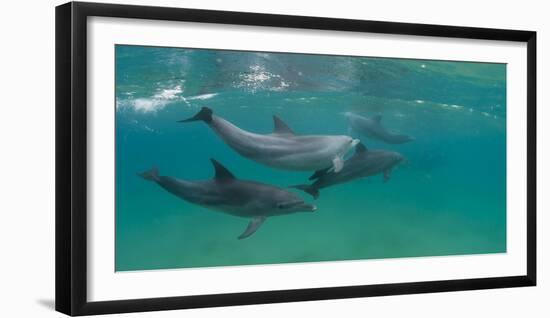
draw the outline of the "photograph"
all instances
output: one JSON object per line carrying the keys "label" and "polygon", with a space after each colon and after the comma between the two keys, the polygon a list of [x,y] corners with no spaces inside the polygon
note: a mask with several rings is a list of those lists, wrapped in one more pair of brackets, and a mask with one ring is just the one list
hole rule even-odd
{"label": "photograph", "polygon": [[66,0],[44,1],[6,1],[0,25],[3,31],[2,70],[2,196],[0,200],[2,261],[0,318],[112,317],[205,318],[417,318],[549,318],[550,275],[545,275],[540,261],[550,261],[550,238],[544,228],[550,206],[550,142],[550,90],[544,89],[550,81],[550,24],[542,1],[373,1],[250,1]]}
{"label": "photograph", "polygon": [[115,113],[115,272],[296,263],[327,262],[507,253],[507,63],[397,58],[388,56],[355,56],[115,44],[115,95],[113,109]]}
{"label": "photograph", "polygon": [[[430,20],[332,6],[329,11],[315,11],[323,6],[300,11],[144,3],[143,4],[69,2],[55,6],[55,38],[48,39],[56,60],[50,73],[54,81],[40,80],[55,88],[55,311],[73,316],[241,306],[233,312],[239,316],[246,305],[302,302],[290,315],[323,311],[332,316],[341,312],[365,312],[348,306],[356,300],[375,316],[396,309],[392,316],[423,312],[435,302],[434,313],[443,311],[457,302],[469,305],[452,312],[460,317],[491,315],[495,307],[511,314],[537,300],[537,36],[541,34],[535,21],[512,23],[492,14],[491,19],[478,19],[464,5],[454,10],[439,10]],[[12,134],[46,117],[24,113],[25,120],[7,121],[15,124]],[[22,147],[13,152],[19,158],[35,158],[41,149]],[[331,313],[323,308],[330,300],[351,299]],[[501,8],[503,13],[518,14],[524,11]],[[17,187],[28,190],[27,178]],[[425,294],[425,296],[385,297],[386,296]],[[519,292],[525,301],[517,302]]]}

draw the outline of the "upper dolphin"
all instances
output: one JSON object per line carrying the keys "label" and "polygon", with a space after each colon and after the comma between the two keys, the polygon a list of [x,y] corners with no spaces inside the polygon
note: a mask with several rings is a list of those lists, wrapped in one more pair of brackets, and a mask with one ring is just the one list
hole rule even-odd
{"label": "upper dolphin", "polygon": [[381,122],[382,116],[380,115],[376,115],[369,118],[354,114],[350,112],[343,113],[347,119],[351,129],[358,133],[366,136],[371,138],[380,140],[390,144],[398,144],[405,143],[411,141],[416,139],[411,136],[406,135],[393,132],[388,130],[382,126]]}
{"label": "upper dolphin", "polygon": [[341,171],[344,163],[343,156],[360,141],[344,135],[313,135],[297,136],[278,116],[273,116],[274,124],[274,133],[263,135],[245,131],[226,120],[213,114],[213,110],[204,106],[196,115],[188,119],[178,121],[181,122],[203,121],[228,145],[244,157],[272,167],[288,170],[311,171],[332,167],[335,172]]}
{"label": "upper dolphin", "polygon": [[236,216],[243,217],[251,219],[247,228],[238,238],[242,239],[250,236],[261,226],[267,217],[282,215],[298,212],[311,212],[316,210],[315,205],[307,204],[297,195],[281,188],[252,181],[239,180],[226,168],[216,160],[211,159],[215,172],[215,177],[209,180],[189,181],[166,176],[160,176],[157,168],[138,174],[145,179],[155,182],[170,193],[188,202]]}
{"label": "upper dolphin", "polygon": [[312,184],[308,184],[292,186],[294,188],[300,189],[310,194],[316,199],[319,197],[319,189],[324,188],[338,184],[345,183],[357,179],[375,175],[380,173],[384,173],[384,180],[389,181],[391,170],[398,164],[405,160],[403,156],[397,152],[381,150],[369,150],[361,143],[356,146],[355,154],[346,160],[344,168],[337,174],[330,171],[318,171],[308,179],[315,180]]}

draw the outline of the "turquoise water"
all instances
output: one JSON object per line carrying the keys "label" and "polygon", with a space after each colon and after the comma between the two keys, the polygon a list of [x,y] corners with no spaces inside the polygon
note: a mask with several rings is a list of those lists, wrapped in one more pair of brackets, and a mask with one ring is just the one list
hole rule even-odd
{"label": "turquoise water", "polygon": [[[282,263],[452,255],[506,252],[506,65],[498,64],[250,52],[128,46],[117,45],[116,50],[116,271]],[[398,151],[409,160],[397,168],[388,182],[380,175],[322,189],[315,213],[299,213],[271,218],[252,236],[243,240],[236,239],[247,226],[249,220],[209,210],[183,201],[153,183],[140,178],[135,174],[157,166],[161,174],[189,180],[210,179],[214,172],[208,158],[215,158],[241,179],[258,181],[281,187],[306,182],[311,173],[276,170],[244,158],[231,149],[203,122],[182,124],[175,121],[193,116],[203,106],[209,106],[218,115],[246,130],[259,133],[270,133],[273,127],[272,114],[278,115],[298,134],[348,134],[348,126],[342,112],[350,111],[365,116],[382,114],[384,126],[415,137],[416,141],[393,146],[361,136],[368,148]],[[308,202],[314,202],[310,195],[291,189]]]}

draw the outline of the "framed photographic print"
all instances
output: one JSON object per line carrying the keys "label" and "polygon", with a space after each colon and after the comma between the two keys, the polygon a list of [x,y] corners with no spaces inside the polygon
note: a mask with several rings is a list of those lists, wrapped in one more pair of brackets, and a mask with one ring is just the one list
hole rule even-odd
{"label": "framed photographic print", "polygon": [[536,32],[173,8],[71,2],[56,8],[56,310],[71,315],[83,315],[466,290],[536,285],[536,234],[535,207]]}

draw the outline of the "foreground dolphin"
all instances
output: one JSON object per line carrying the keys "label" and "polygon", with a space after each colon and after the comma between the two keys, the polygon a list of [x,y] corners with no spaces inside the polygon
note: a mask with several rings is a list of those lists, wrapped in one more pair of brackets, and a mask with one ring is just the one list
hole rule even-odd
{"label": "foreground dolphin", "polygon": [[253,133],[243,130],[224,119],[215,115],[210,108],[203,107],[196,115],[188,119],[178,121],[183,122],[203,121],[227,144],[242,156],[272,167],[289,170],[312,171],[332,167],[336,173],[341,170],[344,163],[343,156],[360,141],[344,135],[334,136],[320,135],[298,136],[281,120],[277,116],[273,116],[274,122],[274,130],[272,134],[263,135]]}
{"label": "foreground dolphin", "polygon": [[304,202],[300,197],[293,193],[280,188],[252,181],[239,180],[216,160],[211,159],[215,172],[215,178],[208,180],[192,181],[182,180],[166,176],[160,176],[157,168],[138,174],[145,179],[155,182],[167,191],[184,200],[210,209],[219,211],[236,216],[252,219],[245,230],[238,238],[243,239],[255,233],[267,217],[302,212],[311,212],[316,210],[316,206]]}
{"label": "foreground dolphin", "polygon": [[337,174],[330,171],[324,172],[318,171],[308,179],[312,180],[316,179],[315,182],[309,185],[297,185],[291,187],[303,190],[311,195],[316,199],[319,197],[319,189],[351,181],[355,179],[362,178],[378,174],[383,172],[385,181],[389,180],[392,168],[404,160],[403,156],[396,152],[377,150],[369,150],[361,143],[356,146],[356,151],[353,156],[346,160],[344,168]]}
{"label": "foreground dolphin", "polygon": [[343,114],[345,115],[352,130],[360,134],[367,136],[371,138],[380,140],[390,144],[399,144],[404,143],[415,140],[415,138],[407,135],[400,134],[393,132],[389,131],[381,125],[382,116],[378,115],[368,118],[348,112]]}

